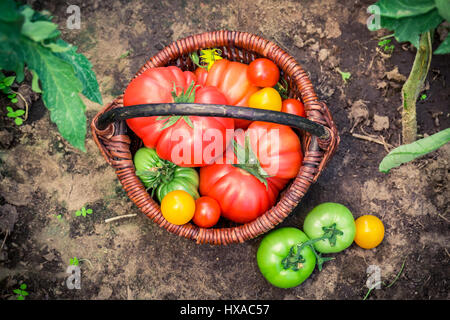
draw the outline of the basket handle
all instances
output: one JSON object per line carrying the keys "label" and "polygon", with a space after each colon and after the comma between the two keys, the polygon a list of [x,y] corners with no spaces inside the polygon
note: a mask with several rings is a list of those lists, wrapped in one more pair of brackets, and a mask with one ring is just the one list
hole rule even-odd
{"label": "basket handle", "polygon": [[254,121],[262,121],[276,123],[293,127],[306,131],[322,140],[329,140],[330,136],[330,129],[323,125],[303,117],[287,113],[269,110],[218,104],[178,103],[157,103],[155,104],[141,104],[117,108],[107,111],[99,116],[96,125],[97,129],[102,130],[106,129],[111,123],[124,120],[138,117],[159,116],[175,115],[186,116],[195,116],[218,117],[242,119]]}

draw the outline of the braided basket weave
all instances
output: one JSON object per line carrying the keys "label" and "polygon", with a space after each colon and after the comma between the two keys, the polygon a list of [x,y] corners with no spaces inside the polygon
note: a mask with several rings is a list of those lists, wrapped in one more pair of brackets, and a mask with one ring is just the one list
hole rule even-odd
{"label": "braided basket weave", "polygon": [[191,60],[189,54],[204,48],[217,48],[221,50],[223,58],[248,64],[256,58],[265,57],[276,63],[289,86],[288,94],[290,98],[297,98],[303,101],[308,119],[325,127],[326,136],[318,137],[303,130],[298,130],[304,155],[303,163],[297,175],[281,194],[277,203],[273,207],[256,219],[246,224],[227,227],[201,228],[191,223],[183,225],[174,225],[165,220],[160,210],[159,204],[153,200],[135,173],[133,155],[142,144],[141,140],[129,129],[124,120],[112,122],[103,128],[99,124],[99,120],[105,113],[117,108],[123,108],[123,95],[119,96],[101,110],[92,120],[91,127],[93,138],[107,162],[114,168],[119,179],[129,197],[145,215],[160,226],[177,235],[194,240],[198,243],[223,244],[242,242],[256,237],[270,230],[285,219],[296,207],[310,187],[318,178],[339,144],[339,138],[336,127],[327,106],[319,100],[306,73],[295,59],[275,44],[258,36],[248,33],[222,30],[194,35],[174,42],[148,60],[135,76],[139,75],[149,68],[175,65],[184,70],[193,71],[196,67]]}

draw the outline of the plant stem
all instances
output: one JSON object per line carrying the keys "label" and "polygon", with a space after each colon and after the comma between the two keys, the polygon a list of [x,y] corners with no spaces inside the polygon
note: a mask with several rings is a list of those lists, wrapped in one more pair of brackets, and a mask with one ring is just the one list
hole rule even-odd
{"label": "plant stem", "polygon": [[413,142],[416,140],[417,132],[416,109],[416,102],[423,86],[431,63],[432,50],[431,31],[429,31],[421,35],[419,44],[412,68],[408,78],[402,88],[402,103],[403,107],[402,116],[402,132],[403,144],[408,144]]}

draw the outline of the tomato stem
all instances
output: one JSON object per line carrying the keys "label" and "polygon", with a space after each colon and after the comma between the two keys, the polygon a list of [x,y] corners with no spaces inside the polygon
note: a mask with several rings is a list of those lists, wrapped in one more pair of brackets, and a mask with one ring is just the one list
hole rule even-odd
{"label": "tomato stem", "polygon": [[242,169],[246,171],[258,179],[262,183],[265,185],[266,189],[268,189],[268,184],[266,178],[270,177],[261,166],[259,161],[257,157],[253,151],[251,147],[249,135],[245,133],[245,138],[244,147],[240,146],[234,139],[233,142],[234,152],[236,156],[238,164],[233,164],[233,166]]}
{"label": "tomato stem", "polygon": [[146,185],[147,190],[152,189],[151,197],[152,195],[152,198],[156,189],[159,185],[168,183],[172,180],[175,173],[175,170],[177,166],[173,163],[169,161],[161,159],[160,165],[151,168],[147,170],[140,170],[136,171],[136,175],[140,177],[141,179],[145,179]]}
{"label": "tomato stem", "polygon": [[292,269],[293,271],[297,271],[302,268],[300,267],[302,263],[306,261],[300,252],[306,247],[309,246],[313,252],[316,258],[316,263],[320,272],[322,269],[323,263],[327,261],[335,259],[331,257],[322,257],[322,255],[316,251],[314,247],[314,243],[324,240],[329,240],[331,246],[334,246],[336,242],[336,235],[341,235],[344,233],[342,231],[336,228],[336,223],[335,223],[328,227],[322,227],[325,232],[321,237],[309,240],[303,243],[294,245],[290,249],[288,256],[282,260],[282,264],[284,269]]}
{"label": "tomato stem", "polygon": [[[195,100],[195,91],[199,85],[195,85],[195,81],[192,81],[189,87],[184,92],[184,88],[180,88],[182,89],[179,95],[177,95],[177,87],[174,81],[173,85],[173,90],[171,93],[175,103],[193,103]],[[158,130],[160,131],[170,127],[176,123],[177,123],[179,119],[183,119],[193,130],[194,126],[191,120],[188,116],[160,116],[156,118],[159,121],[164,121],[164,125]]]}

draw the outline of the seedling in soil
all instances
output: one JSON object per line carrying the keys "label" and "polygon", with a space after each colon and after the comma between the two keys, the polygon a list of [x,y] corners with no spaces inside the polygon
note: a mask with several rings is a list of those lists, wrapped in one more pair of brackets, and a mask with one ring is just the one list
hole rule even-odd
{"label": "seedling in soil", "polygon": [[93,210],[91,209],[87,209],[84,207],[82,207],[82,209],[76,211],[76,216],[81,216],[86,217],[88,213],[89,214],[92,214],[93,212]]}
{"label": "seedling in soil", "polygon": [[426,99],[427,97],[427,95],[426,94],[422,94],[419,99],[421,100],[419,101],[422,101]]}
{"label": "seedling in soil", "polygon": [[60,214],[55,217],[59,220],[63,219],[62,218],[62,215]]}
{"label": "seedling in soil", "polygon": [[78,266],[79,264],[79,259],[78,261],[77,257],[73,257],[75,258],[71,258],[70,261],[70,265]]}
{"label": "seedling in soil", "polygon": [[342,78],[345,84],[346,82],[347,84],[347,80],[350,79],[351,75],[351,73],[350,72],[346,72],[342,71],[338,68],[336,68],[336,71],[340,73]]}
{"label": "seedling in soil", "polygon": [[391,43],[391,39],[384,39],[378,42],[378,46],[382,48],[386,53],[391,54],[394,50],[395,46],[393,44],[389,44]]}
{"label": "seedling in soil", "polygon": [[20,285],[19,289],[16,289],[12,291],[17,295],[16,298],[18,300],[25,300],[25,297],[29,295],[30,294],[26,291],[27,285],[24,283]]}
{"label": "seedling in soil", "polygon": [[25,111],[21,109],[15,110],[12,107],[8,106],[6,108],[8,112],[7,115],[7,117],[15,119],[14,120],[15,124],[19,126],[22,125],[23,121],[24,120],[20,117],[25,114]]}

